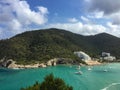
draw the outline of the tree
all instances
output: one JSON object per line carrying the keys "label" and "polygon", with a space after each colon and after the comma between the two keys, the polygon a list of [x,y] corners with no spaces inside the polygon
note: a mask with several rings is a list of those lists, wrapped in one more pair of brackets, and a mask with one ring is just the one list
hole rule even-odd
{"label": "tree", "polygon": [[63,80],[59,78],[56,78],[52,75],[54,74],[49,74],[51,75],[46,76],[43,82],[41,83],[36,82],[34,85],[27,88],[21,88],[21,90],[73,90],[73,87],[71,86],[66,85],[64,81]]}

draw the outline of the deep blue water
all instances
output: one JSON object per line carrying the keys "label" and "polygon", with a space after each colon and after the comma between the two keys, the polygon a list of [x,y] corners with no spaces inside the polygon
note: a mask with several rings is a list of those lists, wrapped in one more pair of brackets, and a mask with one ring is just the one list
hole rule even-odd
{"label": "deep blue water", "polygon": [[[0,71],[0,90],[20,90],[21,87],[26,87],[32,85],[37,81],[41,82],[43,81],[45,76],[51,73],[52,73],[56,76],[54,77],[59,77],[63,79],[66,83],[72,86],[73,86],[74,90],[120,90],[120,64],[118,63],[115,63],[111,64],[107,64],[103,65],[95,66],[92,67],[92,70],[89,71],[88,68],[88,66],[84,66],[80,69],[83,73],[82,75],[76,74],[74,73],[79,70],[75,69],[78,67],[76,66],[72,66],[72,67],[65,65],[61,65],[53,67],[42,68],[32,69],[15,70],[9,69],[5,69],[1,68]],[[106,70],[107,70],[107,72],[103,71]]]}

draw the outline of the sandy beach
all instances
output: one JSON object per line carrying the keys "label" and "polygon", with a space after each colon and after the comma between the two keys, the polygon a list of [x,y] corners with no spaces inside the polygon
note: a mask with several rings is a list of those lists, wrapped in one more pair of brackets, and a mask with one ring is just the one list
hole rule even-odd
{"label": "sandy beach", "polygon": [[92,60],[88,60],[86,61],[85,61],[87,65],[93,66],[94,65],[100,65],[101,63],[97,61]]}

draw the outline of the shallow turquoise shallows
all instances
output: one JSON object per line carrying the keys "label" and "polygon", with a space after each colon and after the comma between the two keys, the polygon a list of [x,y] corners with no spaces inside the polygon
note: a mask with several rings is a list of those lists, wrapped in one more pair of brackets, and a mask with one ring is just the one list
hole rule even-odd
{"label": "shallow turquoise shallows", "polygon": [[[59,77],[63,79],[66,83],[72,86],[73,86],[74,90],[120,90],[120,64],[116,63],[111,63],[113,64],[108,64],[96,66],[90,67],[92,69],[90,70],[88,66],[81,67],[78,71],[77,66],[73,66],[61,65],[53,67],[42,68],[32,69],[15,70],[7,69],[0,69],[0,90],[20,90],[21,87],[26,87],[32,85],[37,81],[41,82],[43,81],[45,76],[51,73],[53,73],[55,77]],[[83,73],[81,74],[82,75],[74,73],[79,71],[79,70]]]}

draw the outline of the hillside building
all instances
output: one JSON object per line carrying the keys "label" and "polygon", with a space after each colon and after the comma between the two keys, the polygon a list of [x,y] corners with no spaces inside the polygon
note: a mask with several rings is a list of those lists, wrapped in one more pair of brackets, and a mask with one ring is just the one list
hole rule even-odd
{"label": "hillside building", "polygon": [[74,52],[74,54],[78,56],[80,59],[84,61],[91,60],[91,57],[85,53],[81,51],[77,51],[79,52]]}
{"label": "hillside building", "polygon": [[112,61],[116,60],[116,57],[115,56],[111,56],[110,53],[104,52],[103,51],[101,56],[103,56],[101,58],[106,61]]}

